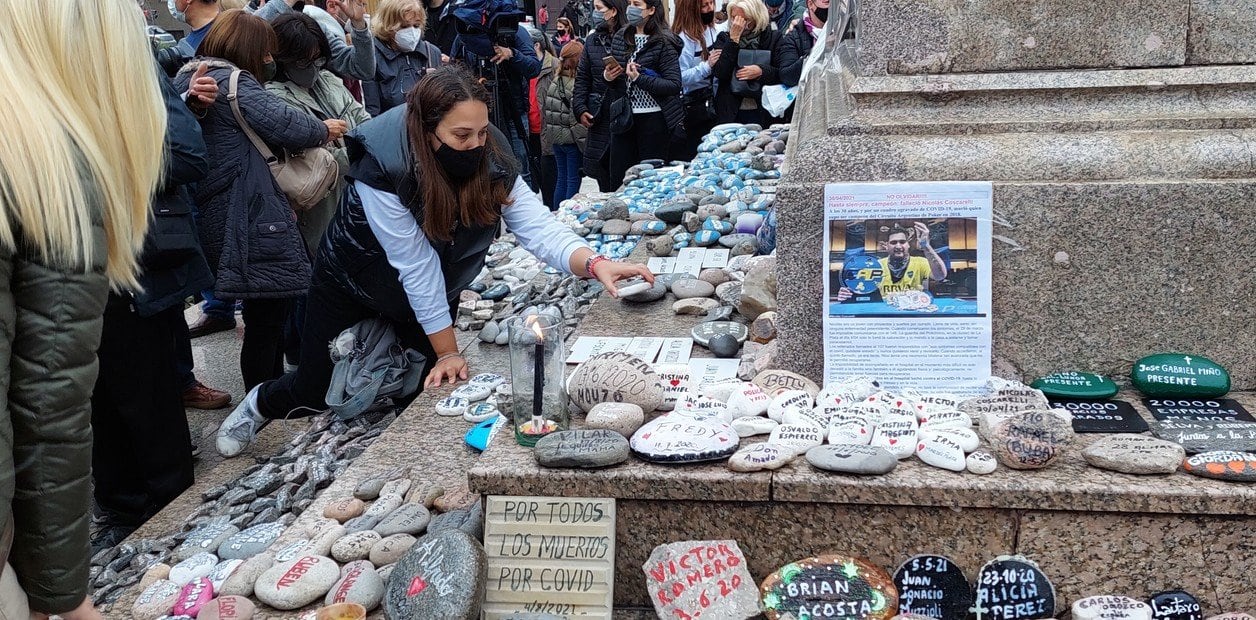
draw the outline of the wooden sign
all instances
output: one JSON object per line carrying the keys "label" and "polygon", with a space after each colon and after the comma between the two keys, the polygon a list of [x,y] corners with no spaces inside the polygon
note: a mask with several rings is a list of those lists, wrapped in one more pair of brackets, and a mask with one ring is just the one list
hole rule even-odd
{"label": "wooden sign", "polygon": [[540,613],[572,618],[610,619],[612,612],[615,547],[615,500],[611,498],[591,498],[487,496],[484,546],[487,554],[488,580],[482,616],[485,620],[501,620],[515,613]]}

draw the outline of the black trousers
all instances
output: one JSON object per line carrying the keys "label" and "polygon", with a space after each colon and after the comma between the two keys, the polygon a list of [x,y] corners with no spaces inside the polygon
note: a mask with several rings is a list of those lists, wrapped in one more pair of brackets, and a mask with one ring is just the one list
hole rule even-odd
{"label": "black trousers", "polygon": [[610,158],[610,180],[617,186],[623,183],[627,169],[646,159],[663,159],[667,157],[672,132],[667,126],[664,114],[660,112],[634,114],[632,127],[629,131],[611,136],[609,148]]}
{"label": "black trousers", "polygon": [[533,178],[539,185],[543,202],[552,212],[558,207],[554,203],[555,185],[557,174],[557,164],[553,154],[544,156],[539,134],[529,134],[530,166]]}
{"label": "black trousers", "polygon": [[128,299],[110,293],[106,306],[99,355],[99,372],[91,401],[94,442],[92,455],[95,499],[112,525],[139,526],[194,483],[191,439],[176,368],[178,330],[180,325],[186,327],[181,309],[176,306],[151,317],[141,317],[133,311]]}
{"label": "black trousers", "polygon": [[243,301],[242,316],[245,326],[240,358],[240,366],[246,392],[264,381],[277,378],[283,375],[283,367],[284,337],[288,314],[292,303],[292,299],[247,299]]}
{"label": "black trousers", "polygon": [[[259,413],[268,419],[298,418],[315,415],[327,409],[325,398],[332,374],[333,364],[329,355],[328,346],[341,332],[362,320],[380,315],[334,283],[315,280],[307,295],[306,312],[302,331],[300,358],[297,370],[262,384],[258,397]],[[427,360],[424,376],[430,371],[436,357],[432,346],[418,321],[411,319],[405,322],[393,321],[397,336],[404,346],[415,349],[424,355]]]}

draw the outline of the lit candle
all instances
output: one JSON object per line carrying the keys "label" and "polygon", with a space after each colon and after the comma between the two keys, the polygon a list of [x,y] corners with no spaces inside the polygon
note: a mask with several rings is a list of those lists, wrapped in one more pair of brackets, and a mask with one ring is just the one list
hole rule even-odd
{"label": "lit candle", "polygon": [[531,316],[528,320],[537,339],[535,346],[533,400],[533,414],[532,425],[534,434],[542,434],[546,426],[542,411],[544,383],[544,340],[543,333],[539,325],[539,316]]}

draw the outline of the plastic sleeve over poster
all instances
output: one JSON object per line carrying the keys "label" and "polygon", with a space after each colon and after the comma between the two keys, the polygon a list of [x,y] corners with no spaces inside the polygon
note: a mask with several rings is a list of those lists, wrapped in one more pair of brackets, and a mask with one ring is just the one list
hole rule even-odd
{"label": "plastic sleeve over poster", "polygon": [[982,394],[991,368],[991,292],[992,184],[988,182],[834,183],[826,186],[823,254],[825,382],[833,382],[860,375],[878,379],[885,389],[898,392],[909,388],[966,395]]}

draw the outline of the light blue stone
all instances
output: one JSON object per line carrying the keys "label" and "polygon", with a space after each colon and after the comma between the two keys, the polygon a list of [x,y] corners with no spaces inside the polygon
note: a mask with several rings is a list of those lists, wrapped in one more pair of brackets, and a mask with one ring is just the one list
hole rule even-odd
{"label": "light blue stone", "polygon": [[686,243],[692,239],[692,235],[687,232],[683,232],[677,234],[673,237],[675,241],[680,242],[684,242]]}
{"label": "light blue stone", "polygon": [[642,228],[646,233],[655,234],[660,234],[666,230],[667,226],[665,222],[654,220],[656,221],[649,221],[644,224]]}
{"label": "light blue stone", "polygon": [[708,229],[703,229],[694,234],[693,241],[695,245],[704,247],[715,243],[721,235],[721,233]]}

